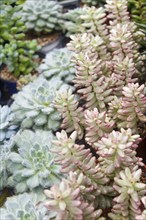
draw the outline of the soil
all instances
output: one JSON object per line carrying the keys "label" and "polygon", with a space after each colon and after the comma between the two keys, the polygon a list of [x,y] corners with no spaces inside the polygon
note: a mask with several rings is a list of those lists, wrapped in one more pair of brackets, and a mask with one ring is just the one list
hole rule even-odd
{"label": "soil", "polygon": [[44,46],[48,44],[50,44],[57,40],[61,35],[61,33],[59,32],[57,32],[49,34],[41,34],[40,32],[40,35],[37,35],[32,32],[30,32],[26,34],[26,40],[35,40],[33,39],[37,40],[38,44],[43,47]]}
{"label": "soil", "polygon": [[0,73],[0,77],[1,79],[15,82],[17,81],[17,78],[11,73],[9,71],[7,67],[6,67],[2,69]]}

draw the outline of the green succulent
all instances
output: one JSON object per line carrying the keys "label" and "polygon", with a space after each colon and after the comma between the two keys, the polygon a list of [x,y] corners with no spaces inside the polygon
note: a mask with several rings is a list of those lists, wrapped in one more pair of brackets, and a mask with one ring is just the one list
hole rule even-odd
{"label": "green succulent", "polygon": [[9,107],[6,105],[2,107],[0,104],[0,144],[3,144],[4,141],[10,139],[11,136],[15,134],[16,130],[16,128],[17,126],[11,123],[10,124],[11,115],[11,111],[10,107]]}
{"label": "green succulent", "polygon": [[49,82],[45,79],[40,77],[39,78],[25,86],[23,88],[19,93],[14,96],[14,101],[12,105],[12,120],[16,123],[20,124],[22,128],[33,128],[35,129],[40,128],[38,129],[56,130],[59,128],[60,124],[60,116],[58,112],[56,110],[53,103],[55,96],[56,91],[68,87],[67,85],[63,84],[63,83],[59,78],[55,77],[53,77]]}
{"label": "green succulent", "polygon": [[6,220],[44,220],[46,219],[47,209],[42,205],[42,201],[38,200],[37,196],[36,194],[32,194],[24,193],[22,194],[7,198],[7,200],[4,206],[5,207],[0,208],[0,213],[1,219]]}
{"label": "green succulent", "polygon": [[16,188],[16,192],[21,193],[30,190],[43,187],[44,188],[52,186],[52,184],[58,183],[61,177],[60,170],[60,166],[54,163],[54,155],[51,151],[51,146],[52,148],[51,142],[54,137],[50,131],[45,131],[39,130],[35,132],[29,130],[25,130],[20,132],[15,136],[14,141],[14,149],[17,149],[17,152],[12,150],[13,151],[9,154],[8,161],[8,170],[10,171],[11,175],[8,180],[8,185]]}
{"label": "green succulent", "polygon": [[4,44],[10,42],[15,39],[15,40],[19,40],[24,38],[25,36],[24,31],[25,33],[26,28],[23,21],[21,21],[21,18],[19,14],[20,8],[19,6],[12,7],[11,5],[2,4],[0,10],[0,27],[1,33],[0,44]]}
{"label": "green succulent", "polygon": [[34,60],[38,58],[38,57],[39,56],[34,53],[39,49],[35,40],[31,41],[23,41],[19,40],[19,41],[14,40],[4,46],[1,52],[3,55],[3,62],[8,68],[9,72],[10,72],[17,78],[21,75],[26,75],[32,72],[37,66],[38,65],[36,61]]}
{"label": "green succulent", "polygon": [[61,16],[62,6],[57,3],[58,2],[45,0],[44,1],[40,0],[34,1],[27,0],[24,4],[23,6],[22,13],[22,20],[24,21],[27,28],[33,30],[37,32],[51,32],[54,30],[59,30],[60,28],[59,22],[61,18]]}
{"label": "green succulent", "polygon": [[59,76],[60,78],[61,79],[67,82],[71,82],[74,77],[75,71],[74,63],[70,61],[73,53],[66,48],[62,48],[60,49],[56,49],[46,55],[45,59],[44,59],[42,64],[40,65],[38,69],[39,73],[43,74],[44,77],[48,79],[49,79],[54,76]]}

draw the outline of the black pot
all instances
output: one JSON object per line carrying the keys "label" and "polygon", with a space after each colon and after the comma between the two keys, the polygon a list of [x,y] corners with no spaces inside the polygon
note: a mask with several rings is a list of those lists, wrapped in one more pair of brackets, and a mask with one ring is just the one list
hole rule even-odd
{"label": "black pot", "polygon": [[[7,103],[11,98],[12,95],[18,92],[17,87],[16,89],[16,85],[17,83],[15,81],[5,80],[0,77],[0,94],[1,92],[0,100],[0,104],[3,105],[7,104]],[[5,69],[5,65],[1,65],[0,68],[1,71],[4,67]]]}
{"label": "black pot", "polygon": [[42,48],[36,53],[40,56],[38,57],[45,58],[46,54],[52,51],[52,50],[61,48],[65,47],[66,43],[66,37],[62,35],[57,39],[57,40],[52,43],[50,43],[42,47]]}
{"label": "black pot", "polygon": [[80,6],[80,0],[65,0],[58,3],[61,3],[59,4],[63,6],[63,9],[72,9],[76,8]]}

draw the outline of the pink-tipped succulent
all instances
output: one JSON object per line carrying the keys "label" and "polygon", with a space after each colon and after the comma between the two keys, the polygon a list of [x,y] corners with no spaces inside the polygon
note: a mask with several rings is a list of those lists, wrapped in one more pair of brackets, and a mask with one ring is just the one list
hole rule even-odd
{"label": "pink-tipped succulent", "polygon": [[63,119],[63,121],[61,126],[64,130],[65,128],[67,132],[71,132],[75,130],[76,130],[79,138],[80,140],[83,136],[83,112],[82,114],[83,110],[81,107],[78,107],[79,104],[76,98],[72,93],[71,88],[70,90],[59,93],[57,93],[55,101],[55,106],[59,112],[60,112]]}
{"label": "pink-tipped succulent", "polygon": [[85,115],[86,133],[85,138],[88,144],[89,144],[93,147],[95,147],[96,142],[102,138],[104,136],[112,131],[114,127],[114,121],[110,120],[111,119],[107,117],[106,112],[101,112],[100,114],[97,108],[93,108],[95,109],[90,111],[88,110],[85,111]]}

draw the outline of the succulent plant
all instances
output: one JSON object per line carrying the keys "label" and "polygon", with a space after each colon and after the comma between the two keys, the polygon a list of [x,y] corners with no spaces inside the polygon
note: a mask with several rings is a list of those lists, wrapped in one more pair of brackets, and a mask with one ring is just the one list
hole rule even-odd
{"label": "succulent plant", "polygon": [[6,105],[2,107],[0,104],[0,120],[1,118],[0,123],[0,144],[1,144],[6,140],[10,139],[10,137],[16,133],[16,130],[17,126],[10,122],[11,118],[11,109],[10,107]]}
{"label": "succulent plant", "polygon": [[45,79],[40,77],[39,78],[25,86],[23,88],[18,94],[14,95],[14,101],[12,105],[12,121],[21,125],[21,128],[30,128],[37,129],[35,128],[44,129],[55,130],[59,128],[60,124],[60,119],[61,119],[59,114],[56,110],[54,106],[53,101],[55,99],[55,95],[56,91],[62,90],[68,87],[67,85],[63,84],[61,80],[56,77],[52,78],[49,82]]}
{"label": "succulent plant", "polygon": [[[86,220],[90,219],[95,220],[105,220],[105,218],[101,217],[100,218],[102,211],[101,209],[95,210],[94,209],[91,203],[90,205],[86,202],[84,202],[80,196],[80,188],[78,188],[78,185],[80,185],[82,181],[83,175],[79,175],[79,177],[75,179],[75,175],[74,173],[70,173],[71,178],[69,181],[63,180],[62,181],[58,187],[58,185],[54,185],[50,190],[46,190],[44,191],[46,195],[49,198],[44,203],[47,208],[52,211],[52,210],[57,211],[56,219],[64,220],[65,219],[75,220],[76,219],[82,219]],[[71,180],[75,182],[75,187],[71,187],[72,183]]]}
{"label": "succulent plant", "polygon": [[97,154],[100,155],[98,159],[103,171],[104,171],[107,176],[113,177],[120,172],[120,171],[125,169],[126,167],[133,168],[134,164],[143,165],[140,158],[136,157],[136,151],[135,151],[138,146],[138,144],[140,141],[140,136],[138,135],[132,135],[132,133],[131,129],[126,130],[122,129],[121,130],[120,132],[116,131],[113,130],[110,134],[105,135],[105,137],[102,137],[98,142],[94,143],[95,146],[97,150]]}
{"label": "succulent plant", "polygon": [[90,144],[93,148],[94,146],[94,144],[104,136],[105,136],[112,131],[115,125],[114,121],[107,117],[106,112],[103,112],[99,113],[97,108],[93,108],[95,109],[90,111],[88,110],[86,110],[84,115],[85,119],[86,129],[85,139],[89,145]]}
{"label": "succulent plant", "polygon": [[[29,130],[25,130],[21,132],[18,132],[14,139],[14,144],[13,149],[10,153],[8,159],[8,169],[11,175],[8,180],[8,185],[15,187],[17,193],[20,193],[40,187],[50,187],[51,185],[59,182],[61,178],[60,171],[60,166],[54,163],[54,155],[51,151],[51,142],[54,138],[51,132],[44,131],[40,130],[33,132]],[[17,149],[17,152],[14,150]]]}
{"label": "succulent plant", "polygon": [[84,28],[82,26],[82,22],[83,22],[81,18],[80,17],[83,13],[83,9],[81,8],[76,8],[71,10],[70,10],[63,14],[62,17],[63,19],[61,25],[63,30],[66,34],[69,37],[74,34],[83,32],[84,30]]}
{"label": "succulent plant", "polygon": [[21,15],[24,22],[28,30],[33,30],[37,32],[51,32],[54,30],[58,30],[60,29],[60,25],[59,23],[61,19],[61,13],[62,9],[61,5],[54,1],[52,1],[44,0],[43,2],[40,0],[36,1],[32,1],[28,0],[23,4],[22,14]]}
{"label": "succulent plant", "polygon": [[[127,168],[119,173],[119,176],[115,177],[115,180],[114,187],[117,192],[118,190],[119,196],[115,197],[114,200],[115,204],[113,207],[112,211],[109,215],[109,216],[112,220],[123,219],[132,220],[137,218],[135,217],[142,213],[141,212],[140,206],[141,204],[140,198],[145,195],[146,190],[146,186],[145,184],[140,182],[141,170],[134,167],[132,172],[127,166]],[[122,210],[121,208],[122,206]]]}
{"label": "succulent plant", "polygon": [[80,107],[78,107],[78,103],[79,104],[76,97],[73,95],[71,89],[70,90],[63,92],[57,93],[55,100],[55,106],[60,113],[61,113],[63,120],[61,127],[64,129],[65,127],[67,132],[71,132],[75,130],[76,130],[79,138],[80,140],[83,136],[83,125],[84,123],[82,111],[84,110]]}
{"label": "succulent plant", "polygon": [[8,177],[9,173],[8,175],[7,164],[8,156],[10,152],[10,147],[9,149],[8,145],[4,144],[6,145],[1,145],[0,143],[0,191],[7,185],[7,181]]}
{"label": "succulent plant", "polygon": [[[20,40],[24,38],[25,36],[24,31],[25,33],[26,28],[24,24],[24,22],[22,22],[20,18],[21,18],[18,13],[20,11],[20,7],[18,6],[13,7],[10,5],[3,4],[1,5],[0,22],[1,36],[0,40],[0,44],[4,44],[10,42],[15,39],[16,40]],[[6,2],[8,2],[7,0]]]}
{"label": "succulent plant", "polygon": [[[114,102],[109,103],[110,107],[109,109],[110,113],[115,119],[117,124],[117,127],[120,128],[131,128],[133,132],[137,132],[139,121],[145,122],[146,120],[146,115],[145,117],[146,109],[146,98],[144,94],[144,85],[139,86],[139,84],[138,83],[134,84],[135,83],[130,84],[130,82],[127,86],[123,87],[123,96],[121,99],[117,100],[116,99],[117,104]],[[116,117],[118,118],[115,118],[115,112],[116,112]]]}
{"label": "succulent plant", "polygon": [[31,41],[18,41],[14,40],[7,44],[6,43],[2,51],[2,54],[4,54],[3,63],[7,65],[9,72],[11,73],[17,78],[21,75],[28,74],[32,72],[37,66],[38,65],[36,61],[35,61],[38,57],[35,53],[38,49],[38,47],[35,40]]}
{"label": "succulent plant", "polygon": [[43,201],[38,199],[36,194],[32,194],[24,193],[8,198],[7,199],[7,200],[2,208],[0,208],[0,213],[1,219],[6,220],[6,219],[21,220],[40,220],[38,219],[45,220],[46,218],[47,210],[42,204]]}
{"label": "succulent plant", "polygon": [[66,48],[62,48],[60,49],[56,49],[46,55],[45,60],[44,58],[43,62],[38,68],[39,73],[43,74],[44,77],[48,79],[49,79],[54,76],[57,76],[64,81],[69,82],[71,82],[73,78],[75,73],[75,69],[74,64],[71,60],[72,56],[73,53]]}

